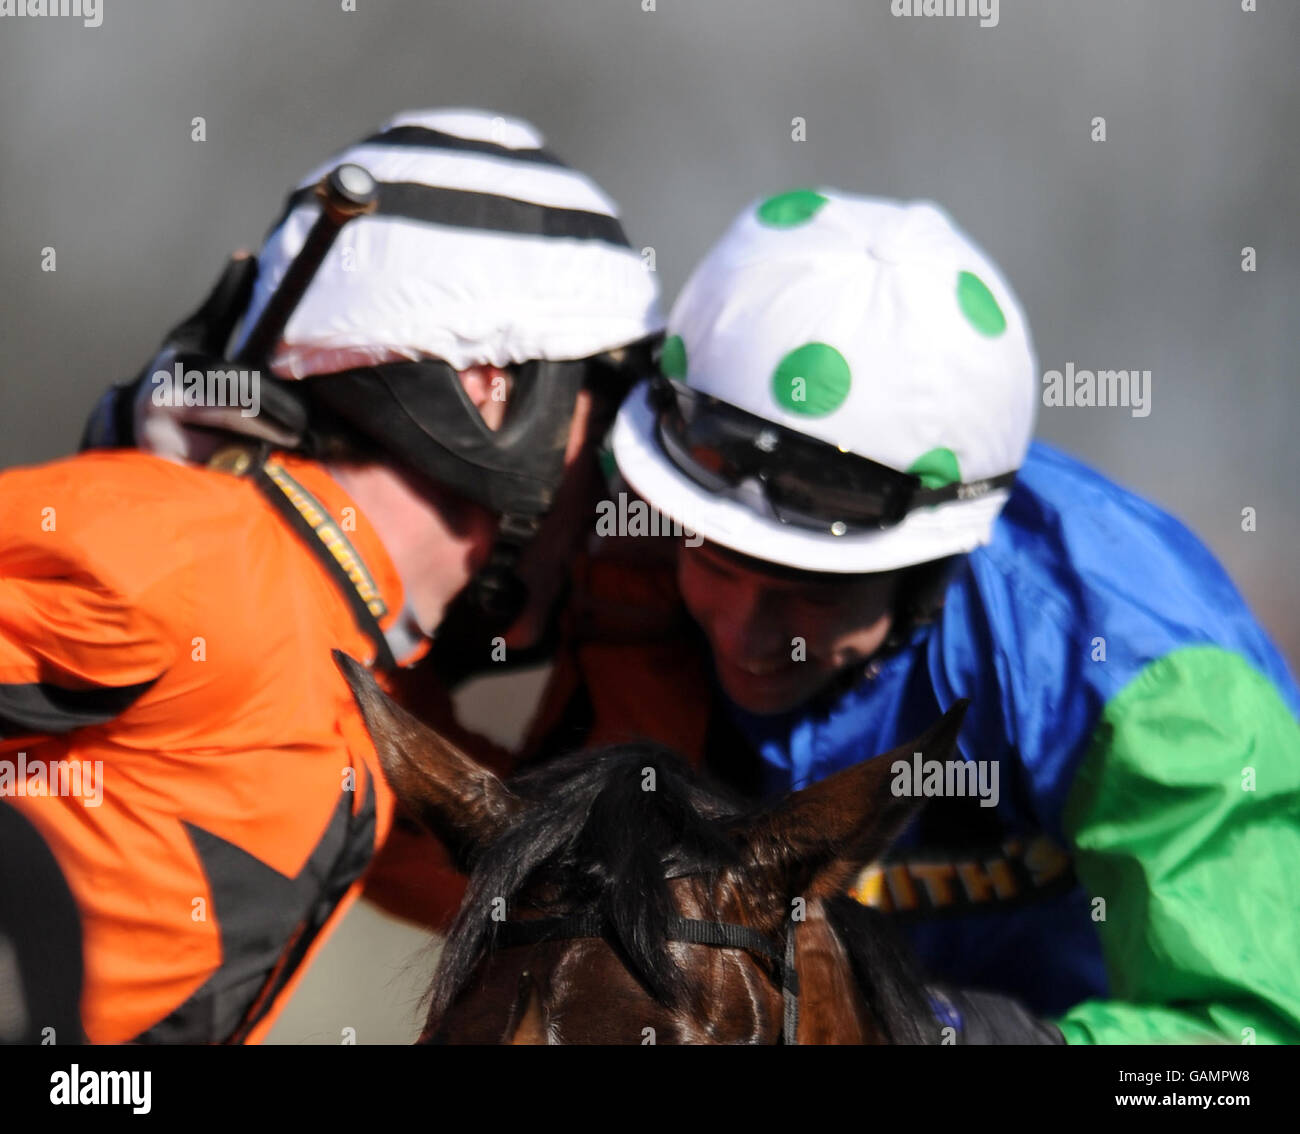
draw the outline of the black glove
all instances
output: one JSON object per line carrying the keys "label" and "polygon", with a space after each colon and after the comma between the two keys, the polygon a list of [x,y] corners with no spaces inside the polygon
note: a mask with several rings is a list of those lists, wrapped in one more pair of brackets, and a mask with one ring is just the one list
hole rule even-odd
{"label": "black glove", "polygon": [[178,360],[187,368],[206,369],[220,360],[235,326],[247,307],[257,275],[257,259],[250,254],[238,253],[230,258],[217,282],[199,308],[175,326],[165,338],[159,351],[133,380],[113,386],[99,400],[88,418],[79,447],[82,451],[95,448],[128,447],[136,443],[133,419],[135,401],[141,385],[157,370],[170,370]]}
{"label": "black glove", "polygon": [[957,1045],[1063,1045],[1066,1039],[1056,1026],[1034,1016],[1016,999],[996,993],[932,986],[928,991],[941,1027],[955,1029]]}

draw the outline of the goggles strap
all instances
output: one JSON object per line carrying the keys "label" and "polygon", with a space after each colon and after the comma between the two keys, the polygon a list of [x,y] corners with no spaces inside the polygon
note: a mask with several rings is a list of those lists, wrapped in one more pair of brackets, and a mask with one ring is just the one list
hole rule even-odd
{"label": "goggles strap", "polygon": [[[1013,484],[1017,474],[1016,470],[969,482],[958,482],[935,488],[912,487],[907,493],[904,508],[895,518],[882,518],[882,522],[871,526],[833,514],[811,514],[787,507],[770,495],[762,469],[757,467],[746,476],[730,477],[703,464],[690,451],[689,443],[680,437],[669,422],[669,414],[677,413],[685,424],[686,417],[681,411],[678,388],[666,379],[652,386],[651,404],[657,413],[655,432],[661,449],[679,471],[708,490],[735,497],[740,484],[749,479],[757,481],[778,518],[814,530],[826,530],[838,535],[851,526],[876,530],[893,526],[918,509],[956,501],[974,500]],[[895,470],[812,438],[797,435],[799,445],[824,448],[826,460],[834,465],[869,467],[884,480],[904,480],[916,485],[920,482],[914,475]],[[753,424],[753,450],[763,453],[780,448],[779,441],[766,449],[762,442],[764,432],[779,436],[793,432],[783,427],[763,420],[742,410],[734,409],[735,420]],[[728,415],[728,410],[723,409],[711,412]]]}

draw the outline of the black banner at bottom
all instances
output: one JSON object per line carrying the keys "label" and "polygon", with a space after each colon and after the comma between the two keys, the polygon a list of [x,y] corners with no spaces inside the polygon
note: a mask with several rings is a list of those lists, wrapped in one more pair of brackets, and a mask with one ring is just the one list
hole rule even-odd
{"label": "black banner at bottom", "polygon": [[391,1119],[404,1124],[423,1113],[430,1122],[462,1121],[463,1107],[496,1125],[513,1112],[531,1115],[597,1101],[606,1121],[618,1121],[621,1110],[642,1124],[658,1113],[680,1120],[709,1108],[710,1095],[729,1111],[751,1101],[805,1112],[811,1121],[833,1101],[836,1109],[860,1106],[862,1115],[923,1118],[1081,1120],[1133,1112],[1147,1120],[1184,1122],[1197,1113],[1223,1124],[1237,1111],[1256,1118],[1294,1111],[1299,1064],[1294,1049],[1258,1046],[1174,1047],[879,1048],[822,1058],[808,1050],[738,1055],[576,1051],[544,1057],[469,1049],[359,1046],[325,1047],[200,1048],[192,1047],[0,1047],[6,1129],[39,1129],[20,1120],[95,1123],[113,1114],[115,1123],[194,1121],[230,1123],[360,1118],[372,1125]]}

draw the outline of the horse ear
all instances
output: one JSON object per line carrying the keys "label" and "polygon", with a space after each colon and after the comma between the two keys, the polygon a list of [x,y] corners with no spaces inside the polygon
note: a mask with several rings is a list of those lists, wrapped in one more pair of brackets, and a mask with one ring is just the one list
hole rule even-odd
{"label": "horse ear", "polygon": [[901,832],[924,801],[915,796],[894,794],[895,761],[910,760],[916,752],[928,759],[946,760],[952,753],[969,701],[961,700],[920,737],[885,754],[858,763],[789,796],[755,824],[748,837],[748,871],[765,874],[767,882],[787,896],[828,897],[844,893],[857,873],[880,855]]}
{"label": "horse ear", "polygon": [[537,987],[531,975],[526,972],[521,975],[518,1002],[513,1016],[519,1021],[507,1029],[510,1037],[507,1042],[511,1045],[548,1045],[549,1041]]}
{"label": "horse ear", "polygon": [[505,787],[498,777],[398,705],[381,690],[366,667],[338,649],[332,654],[350,687],[374,743],[385,776],[401,803],[445,843],[463,870],[472,851],[494,840],[523,807],[522,801]]}

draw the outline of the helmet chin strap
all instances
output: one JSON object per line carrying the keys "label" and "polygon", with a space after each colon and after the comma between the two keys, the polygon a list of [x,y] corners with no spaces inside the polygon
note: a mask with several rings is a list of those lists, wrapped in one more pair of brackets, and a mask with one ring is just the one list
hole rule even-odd
{"label": "helmet chin strap", "polygon": [[501,516],[495,542],[488,561],[469,583],[470,594],[481,613],[497,627],[504,629],[517,619],[527,604],[528,588],[516,571],[523,549],[535,536],[540,526],[539,518],[508,513]]}
{"label": "helmet chin strap", "polygon": [[409,600],[396,619],[383,633],[397,666],[417,651],[423,641],[431,640],[437,645],[447,630],[462,626],[467,614],[482,631],[490,635],[503,632],[516,621],[526,605],[529,594],[527,586],[515,571],[522,550],[539,524],[535,521],[515,516],[504,516],[500,523],[501,533],[494,544],[487,562],[454,597],[442,613],[436,626],[431,629],[422,624]]}

